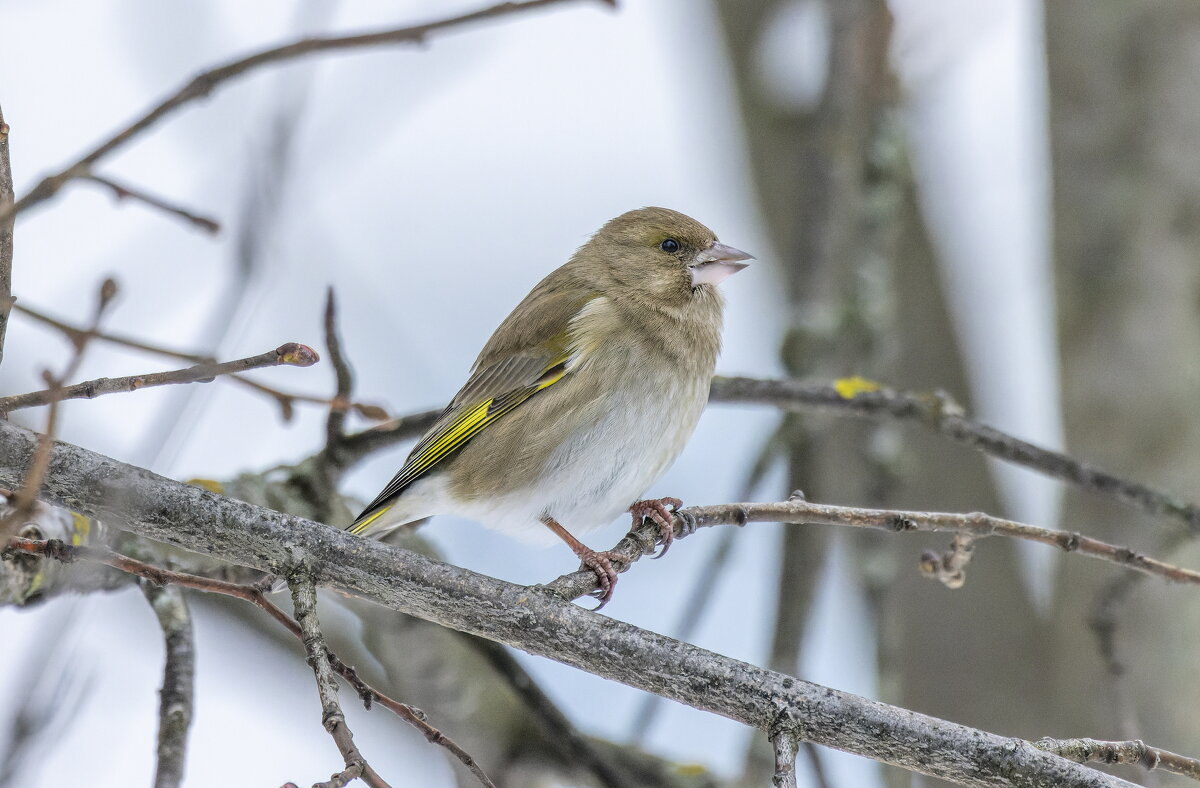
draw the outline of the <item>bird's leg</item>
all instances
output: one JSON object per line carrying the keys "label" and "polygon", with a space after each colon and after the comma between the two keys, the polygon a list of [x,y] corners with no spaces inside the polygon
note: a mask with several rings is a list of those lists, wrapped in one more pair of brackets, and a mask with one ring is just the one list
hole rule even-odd
{"label": "bird's leg", "polygon": [[660,532],[660,539],[663,548],[653,558],[662,558],[674,540],[673,512],[682,508],[682,502],[679,498],[666,497],[659,499],[638,501],[629,508],[632,518],[631,530],[641,525],[644,519],[648,518],[658,525]]}
{"label": "bird's leg", "polygon": [[611,600],[617,579],[617,572],[611,561],[616,560],[628,564],[632,562],[631,557],[616,551],[595,551],[580,542],[553,518],[545,515],[540,520],[566,543],[581,560],[581,569],[589,569],[596,575],[600,588],[595,594],[599,600],[599,604],[594,610],[599,610]]}

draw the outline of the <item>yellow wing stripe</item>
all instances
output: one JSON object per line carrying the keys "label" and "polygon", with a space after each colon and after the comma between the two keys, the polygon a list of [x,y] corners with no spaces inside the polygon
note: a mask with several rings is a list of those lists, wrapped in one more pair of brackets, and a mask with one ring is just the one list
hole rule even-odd
{"label": "yellow wing stripe", "polygon": [[545,374],[534,384],[487,400],[465,412],[443,427],[425,438],[386,489],[376,500],[381,508],[371,510],[349,528],[352,533],[360,534],[391,508],[385,501],[403,492],[405,488],[433,467],[467,443],[474,435],[494,421],[512,410],[530,397],[559,381],[566,373],[566,359],[561,359],[545,370]]}
{"label": "yellow wing stripe", "polygon": [[369,527],[372,523],[385,514],[393,507],[385,506],[353,524],[349,530],[352,534],[359,535]]}

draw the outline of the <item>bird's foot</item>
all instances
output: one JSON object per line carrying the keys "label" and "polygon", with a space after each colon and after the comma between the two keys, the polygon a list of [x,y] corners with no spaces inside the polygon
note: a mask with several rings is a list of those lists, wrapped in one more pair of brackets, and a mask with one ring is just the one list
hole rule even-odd
{"label": "bird's foot", "polygon": [[632,563],[632,559],[627,555],[614,550],[599,552],[586,548],[576,552],[581,561],[581,570],[590,570],[595,574],[600,588],[592,593],[599,601],[595,611],[602,609],[612,598],[617,580],[617,571],[612,561],[618,561],[624,564]]}
{"label": "bird's foot", "polygon": [[629,508],[633,520],[631,528],[637,528],[647,517],[659,526],[660,534],[659,540],[662,546],[661,551],[651,557],[656,559],[664,556],[674,540],[673,513],[683,507],[682,501],[678,498],[667,497],[659,499],[638,501]]}

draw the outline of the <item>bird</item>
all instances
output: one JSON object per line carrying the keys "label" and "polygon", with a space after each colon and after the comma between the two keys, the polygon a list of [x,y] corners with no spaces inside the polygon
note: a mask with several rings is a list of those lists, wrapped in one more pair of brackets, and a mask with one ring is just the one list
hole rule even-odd
{"label": "bird", "polygon": [[640,500],[648,487],[673,463],[690,437],[705,406],[721,342],[723,299],[716,285],[747,266],[753,256],[720,242],[709,228],[682,213],[656,206],[626,212],[608,221],[562,265],[539,282],[498,327],[475,360],[467,380],[385,487],[348,528],[356,535],[378,539],[397,528],[436,515],[456,515],[502,531],[518,532],[545,527],[564,541],[597,579],[598,610],[611,600],[618,576],[612,561],[632,562],[620,552],[592,550],[572,535],[608,524],[626,511],[633,516],[633,528],[649,518],[659,526],[662,556],[673,540],[672,512],[683,505],[677,498]]}

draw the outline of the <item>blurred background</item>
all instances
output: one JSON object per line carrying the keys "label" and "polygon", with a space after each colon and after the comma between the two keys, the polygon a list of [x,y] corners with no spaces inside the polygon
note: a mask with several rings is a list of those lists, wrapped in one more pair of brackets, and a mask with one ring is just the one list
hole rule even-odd
{"label": "blurred background", "polygon": [[[432,36],[425,44],[326,55],[253,72],[171,117],[96,169],[221,221],[215,236],[82,181],[17,221],[13,289],[21,304],[83,326],[105,275],[122,284],[107,329],[183,350],[236,359],[294,340],[321,348],[324,289],[336,289],[343,345],[357,373],[356,397],[397,415],[442,406],[462,382],[479,347],[516,302],[608,218],[640,205],[665,205],[693,216],[760,261],[724,286],[728,306],[721,374],[825,380],[855,374],[917,391],[945,390],[986,423],[1193,499],[1200,458],[1200,91],[1200,7],[1191,0],[720,0],[626,0],[615,10],[600,2],[569,2]],[[946,548],[949,538],[759,525],[701,533],[625,575],[608,615],[811,680],[1005,735],[1141,739],[1193,755],[1200,732],[1200,607],[1194,593],[1153,582],[1120,585],[1116,568],[996,540],[979,544],[964,588],[952,591],[916,573],[921,551]],[[0,0],[0,105],[9,124],[17,195],[127,123],[198,70],[301,35],[404,25],[479,7],[479,2],[209,2]],[[681,460],[649,493],[695,504],[784,499],[793,488],[825,503],[993,513],[1085,533],[1183,564],[1200,559],[1172,526],[999,463],[916,428],[822,414],[783,416],[767,406],[711,406]],[[0,609],[0,785],[128,786],[151,782],[162,652],[160,630],[139,592],[129,589]],[[185,784],[265,786],[321,780],[338,766],[301,652],[256,611],[196,596],[197,700]],[[564,757],[478,652],[430,626],[329,595],[321,611],[339,653],[396,697],[416,704],[506,785],[603,785]],[[66,404],[62,439],[176,478],[232,479],[300,461],[324,445],[324,407],[300,404],[289,422],[273,400],[224,381]],[[771,755],[753,731],[538,658],[515,654],[553,702],[614,761],[645,750],[658,770],[629,784],[766,785]],[[544,582],[576,566],[562,545],[527,545],[453,518],[439,518],[419,533],[444,560],[516,583]],[[367,713],[342,697],[362,752],[393,785],[473,784],[417,734],[379,709]],[[0,395],[40,388],[42,368],[60,369],[70,352],[60,333],[17,313],[9,326]],[[806,749],[799,765],[801,785],[904,786],[934,782],[851,755]],[[172,363],[111,344],[92,346],[80,378],[168,369]],[[370,499],[401,463],[407,445],[374,454],[344,478],[344,493]],[[331,367],[252,372],[280,390],[331,396]],[[1115,594],[1116,652],[1102,653],[1089,621],[1101,593]],[[598,549],[618,541],[624,520],[589,539]],[[14,420],[40,430],[45,414],[23,410]]]}

